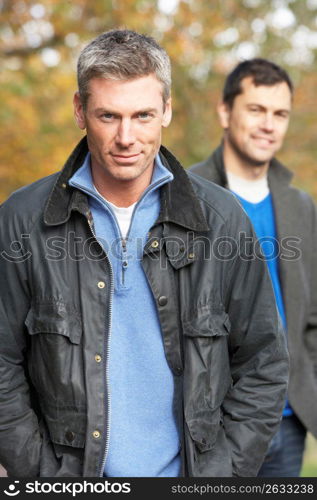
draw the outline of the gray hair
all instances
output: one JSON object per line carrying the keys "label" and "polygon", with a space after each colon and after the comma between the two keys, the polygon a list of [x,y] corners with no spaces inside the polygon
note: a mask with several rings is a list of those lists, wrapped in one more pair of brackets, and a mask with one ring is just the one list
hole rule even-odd
{"label": "gray hair", "polygon": [[156,77],[163,85],[163,103],[165,104],[170,95],[171,89],[171,69],[170,60],[164,49],[151,37],[140,34],[130,30],[111,30],[100,35],[91,41],[82,51],[79,57],[77,67],[77,78],[80,97],[84,108],[86,107],[87,102],[89,95],[89,82],[92,78],[96,77],[115,80],[126,80],[149,75],[154,73]]}

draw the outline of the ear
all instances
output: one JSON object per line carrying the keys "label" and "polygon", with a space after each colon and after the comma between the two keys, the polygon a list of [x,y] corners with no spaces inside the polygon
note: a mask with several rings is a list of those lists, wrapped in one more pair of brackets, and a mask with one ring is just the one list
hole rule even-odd
{"label": "ear", "polygon": [[217,106],[217,111],[220,123],[223,129],[227,129],[229,126],[230,117],[231,111],[230,107],[225,103],[223,102],[219,102]]}
{"label": "ear", "polygon": [[170,123],[172,118],[172,101],[171,97],[169,97],[166,102],[165,105],[162,122],[162,126],[167,128]]}
{"label": "ear", "polygon": [[75,119],[79,128],[83,130],[84,129],[86,128],[86,123],[84,111],[80,96],[78,90],[74,95],[73,101],[74,109],[74,113]]}

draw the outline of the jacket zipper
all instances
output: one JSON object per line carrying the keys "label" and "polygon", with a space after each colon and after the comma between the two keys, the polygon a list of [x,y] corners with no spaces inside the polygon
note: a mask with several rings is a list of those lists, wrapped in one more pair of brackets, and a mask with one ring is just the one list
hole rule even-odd
{"label": "jacket zipper", "polygon": [[127,251],[126,238],[121,237],[122,250],[123,254],[122,267],[122,284],[124,287],[125,283],[125,275],[126,267],[125,263],[127,263],[127,257],[126,253]]}
{"label": "jacket zipper", "polygon": [[[110,352],[111,325],[112,309],[112,303],[114,288],[114,283],[112,266],[107,254],[104,252],[106,256],[107,262],[109,266],[110,272],[110,299],[108,319],[108,323],[107,327],[108,335],[107,341],[104,342],[105,373],[105,383],[106,393],[105,402],[106,424],[106,434],[104,452],[103,460],[100,467],[99,477],[103,477],[103,472],[106,461],[107,456],[109,447],[110,429],[110,416],[111,402],[109,394],[109,386],[108,382],[109,378],[109,363],[108,363]],[[97,239],[93,228],[91,222],[87,219],[90,230],[93,236],[97,242],[100,247],[100,245]]]}

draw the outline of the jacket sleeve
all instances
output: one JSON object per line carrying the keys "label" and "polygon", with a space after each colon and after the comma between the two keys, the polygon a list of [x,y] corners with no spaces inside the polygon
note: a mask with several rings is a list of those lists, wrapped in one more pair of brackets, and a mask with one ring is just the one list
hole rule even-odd
{"label": "jacket sleeve", "polygon": [[37,416],[32,408],[30,388],[28,381],[27,368],[25,356],[27,348],[24,321],[29,308],[30,301],[26,268],[29,255],[24,248],[27,240],[27,234],[22,236],[16,215],[12,206],[9,214],[4,204],[0,209],[0,356],[0,462],[6,469],[9,476],[28,477],[39,475],[39,461],[41,449],[41,439]]}
{"label": "jacket sleeve", "polygon": [[239,210],[232,217],[229,224],[229,233],[239,244],[239,250],[234,260],[229,263],[226,282],[226,307],[231,323],[231,330],[229,339],[232,385],[224,400],[223,406],[225,431],[231,447],[233,471],[233,476],[256,476],[263,460],[271,439],[278,428],[286,396],[289,362],[285,336],[277,310],[273,291],[266,264],[263,258],[256,255],[255,236],[247,216]]}
{"label": "jacket sleeve", "polygon": [[310,267],[311,272],[310,277],[311,281],[310,285],[311,295],[310,306],[306,328],[303,334],[311,357],[313,361],[315,375],[317,384],[317,209],[316,205],[312,201],[312,221],[313,221],[311,234],[312,248],[312,261]]}

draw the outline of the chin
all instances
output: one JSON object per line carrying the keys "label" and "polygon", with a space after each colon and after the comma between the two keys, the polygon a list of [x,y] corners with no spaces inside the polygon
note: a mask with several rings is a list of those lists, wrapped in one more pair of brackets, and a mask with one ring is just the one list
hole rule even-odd
{"label": "chin", "polygon": [[121,175],[114,175],[113,177],[115,180],[125,182],[132,181],[138,177],[137,175],[129,174]]}
{"label": "chin", "polygon": [[255,165],[253,166],[260,166],[267,163],[268,162],[270,162],[274,155],[274,154],[270,152],[270,154],[266,153],[267,154],[260,154],[250,155],[249,157],[249,161]]}
{"label": "chin", "polygon": [[253,159],[250,163],[253,168],[263,167],[267,165],[271,160],[271,156],[270,158],[264,159]]}

